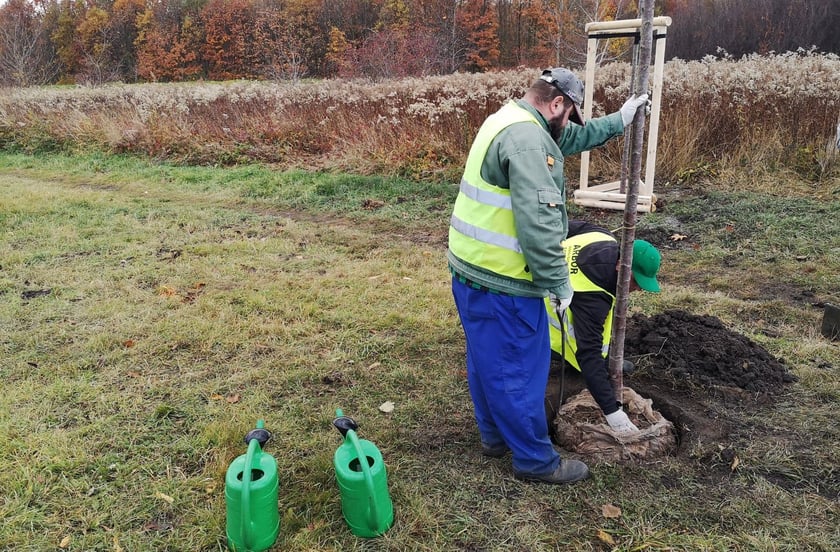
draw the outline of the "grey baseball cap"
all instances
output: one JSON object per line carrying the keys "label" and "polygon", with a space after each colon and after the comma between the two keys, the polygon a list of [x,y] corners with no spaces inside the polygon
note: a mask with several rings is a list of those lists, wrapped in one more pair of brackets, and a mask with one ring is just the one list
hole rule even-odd
{"label": "grey baseball cap", "polygon": [[569,118],[569,120],[582,126],[585,124],[583,118],[580,108],[583,102],[584,94],[584,85],[578,77],[571,71],[565,68],[552,68],[543,71],[540,79],[546,81],[554,86],[574,103],[574,109]]}

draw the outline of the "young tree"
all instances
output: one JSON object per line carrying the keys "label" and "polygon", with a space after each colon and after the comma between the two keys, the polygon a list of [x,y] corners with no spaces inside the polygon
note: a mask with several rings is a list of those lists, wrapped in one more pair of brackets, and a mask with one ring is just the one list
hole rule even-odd
{"label": "young tree", "polygon": [[93,6],[86,11],[77,26],[76,35],[81,55],[81,67],[76,78],[94,84],[100,84],[118,79],[120,73],[112,61],[113,46],[110,39],[110,14],[103,9]]}
{"label": "young tree", "polygon": [[350,60],[350,53],[353,47],[347,39],[343,31],[334,26],[329,30],[329,43],[327,49],[325,70],[327,75],[337,75],[346,77],[352,75],[352,67],[347,66]]}
{"label": "young tree", "polygon": [[437,61],[439,57],[436,53],[437,46],[433,35],[421,29],[398,28],[377,30],[366,39],[357,47],[352,47],[346,52],[344,60],[345,73],[349,76],[365,76],[373,79],[396,78],[411,76],[425,76],[436,73],[439,68]]}
{"label": "young tree", "polygon": [[313,28],[305,13],[293,13],[276,9],[265,9],[258,12],[256,19],[254,47],[258,50],[260,75],[270,79],[284,79],[297,81],[308,73],[307,58],[309,45],[307,40]]}
{"label": "young tree", "polygon": [[[629,0],[553,0],[567,15],[563,19],[563,28],[557,30],[563,33],[562,42],[558,41],[558,57],[563,65],[581,65],[586,61],[587,39],[585,28],[586,24],[591,22],[635,18],[639,17],[636,3]],[[596,62],[600,64],[625,57],[632,43],[626,39],[602,39],[597,42]]]}
{"label": "young tree", "polygon": [[422,27],[435,43],[435,49],[438,57],[437,64],[440,73],[452,73],[463,67],[466,57],[468,46],[464,30],[458,23],[458,12],[463,0],[412,0],[409,7],[410,19],[410,25],[415,28]]}
{"label": "young tree", "polygon": [[145,11],[145,0],[115,0],[112,6],[108,32],[110,38],[112,59],[123,81],[134,82],[137,77],[137,60],[135,42],[138,34],[137,25],[138,16]]}
{"label": "young tree", "polygon": [[15,86],[24,86],[45,84],[51,82],[58,75],[58,66],[55,51],[49,37],[50,32],[40,8],[25,0],[10,0],[0,8],[0,84]]}
{"label": "young tree", "polygon": [[76,28],[83,15],[80,7],[72,0],[61,0],[56,4],[50,7],[49,12],[54,20],[51,36],[60,65],[60,82],[75,82],[75,78],[82,66],[82,52],[77,36]]}

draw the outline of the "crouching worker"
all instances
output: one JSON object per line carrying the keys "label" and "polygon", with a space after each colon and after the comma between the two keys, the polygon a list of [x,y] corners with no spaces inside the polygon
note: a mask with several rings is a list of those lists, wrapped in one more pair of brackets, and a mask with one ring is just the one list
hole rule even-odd
{"label": "crouching worker", "polygon": [[[613,310],[615,305],[619,264],[620,246],[615,237],[607,230],[583,221],[570,221],[567,239],[562,243],[570,273],[570,283],[574,293],[569,307],[562,312],[565,324],[561,323],[557,310],[549,301],[545,302],[549,314],[552,357],[564,358],[567,363],[582,372],[587,388],[603,412],[610,427],[619,433],[639,431],[620,406],[609,377],[608,356],[612,327]],[[661,258],[655,247],[645,240],[635,240],[633,246],[632,275],[629,292],[641,290],[657,293],[661,290],[657,279]],[[625,361],[625,372],[633,365]]]}

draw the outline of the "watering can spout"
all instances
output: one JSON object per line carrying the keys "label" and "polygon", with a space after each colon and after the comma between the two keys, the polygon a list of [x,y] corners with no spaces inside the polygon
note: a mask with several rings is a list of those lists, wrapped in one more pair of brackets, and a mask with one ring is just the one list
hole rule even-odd
{"label": "watering can spout", "polygon": [[244,438],[245,444],[249,445],[252,440],[257,439],[260,449],[264,448],[267,442],[271,439],[272,435],[269,431],[264,428],[264,420],[260,419],[256,423],[256,428],[248,432]]}
{"label": "watering can spout", "polygon": [[341,433],[342,437],[346,438],[348,431],[356,431],[358,428],[358,424],[351,418],[343,415],[342,409],[336,409],[336,416],[337,416],[333,422],[334,427]]}

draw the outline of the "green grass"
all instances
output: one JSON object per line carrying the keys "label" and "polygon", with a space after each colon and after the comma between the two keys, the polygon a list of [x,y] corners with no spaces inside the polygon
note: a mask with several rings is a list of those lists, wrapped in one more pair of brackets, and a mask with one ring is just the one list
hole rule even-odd
{"label": "green grass", "polygon": [[[592,480],[563,489],[515,482],[508,462],[481,458],[463,368],[463,338],[451,298],[444,256],[446,223],[456,186],[327,173],[277,172],[258,166],[222,168],[159,165],[125,157],[2,154],[0,158],[0,484],[0,549],[24,550],[218,550],[225,549],[224,473],[232,459],[246,451],[241,439],[260,417],[275,435],[267,450],[279,460],[281,530],[275,550],[828,550],[840,539],[837,498],[838,432],[835,425],[840,351],[817,334],[818,311],[795,298],[806,288],[815,300],[838,300],[837,225],[838,203],[762,195],[762,191],[694,194],[640,220],[640,232],[683,230],[693,244],[664,249],[663,294],[636,300],[632,309],[650,313],[673,307],[714,314],[789,362],[801,382],[770,411],[747,412],[738,443],[743,469],[730,473],[714,443],[698,443],[690,453],[641,467],[594,463]],[[330,425],[337,407],[360,422],[360,436],[375,442],[384,453],[397,522],[383,537],[370,541],[354,538],[343,522],[331,459],[340,437]],[[623,508],[620,519],[603,518],[600,507],[610,502]],[[763,296],[751,286],[761,284],[780,293]],[[377,407],[390,399],[397,407],[389,415]],[[732,280],[744,276],[751,290],[739,290]],[[811,262],[810,274],[793,270]],[[734,221],[734,233],[720,225]]]}

